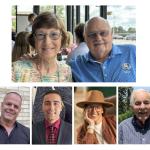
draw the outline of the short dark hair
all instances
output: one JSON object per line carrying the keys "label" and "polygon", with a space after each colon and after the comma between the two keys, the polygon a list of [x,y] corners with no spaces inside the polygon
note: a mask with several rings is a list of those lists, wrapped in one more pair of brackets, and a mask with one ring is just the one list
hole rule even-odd
{"label": "short dark hair", "polygon": [[65,28],[64,24],[61,18],[56,15],[55,13],[49,12],[44,12],[42,13],[36,17],[33,23],[32,28],[32,33],[29,37],[29,42],[31,45],[32,46],[35,48],[35,36],[34,36],[36,32],[37,29],[43,28],[47,28],[47,29],[51,28],[55,28],[60,30],[62,34],[61,48],[62,47],[65,45],[66,45],[67,33],[66,29]]}
{"label": "short dark hair", "polygon": [[56,94],[60,96],[61,100],[62,107],[64,108],[64,104],[62,98],[62,96],[59,91],[55,90],[51,90],[43,94],[42,100],[44,100],[44,97],[49,94]]}
{"label": "short dark hair", "polygon": [[84,28],[85,24],[83,23],[79,23],[75,28],[75,34],[77,38],[77,40],[78,38],[80,43],[85,41],[84,38],[83,33],[84,35]]}
{"label": "short dark hair", "polygon": [[56,94],[60,96],[62,100],[62,97],[59,91],[55,90],[51,90],[49,91],[45,93],[44,93],[42,98],[44,99],[45,96],[49,94]]}

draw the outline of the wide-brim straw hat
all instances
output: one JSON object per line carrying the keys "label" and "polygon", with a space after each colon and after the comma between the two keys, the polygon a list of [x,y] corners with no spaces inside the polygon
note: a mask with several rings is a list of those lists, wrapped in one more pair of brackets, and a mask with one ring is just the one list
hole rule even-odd
{"label": "wide-brim straw hat", "polygon": [[106,102],[104,96],[102,92],[98,90],[91,90],[87,92],[87,99],[85,101],[81,101],[76,104],[77,106],[81,108],[85,108],[86,105],[93,104],[100,104],[104,106],[105,107],[110,107],[114,106],[114,104],[109,102]]}

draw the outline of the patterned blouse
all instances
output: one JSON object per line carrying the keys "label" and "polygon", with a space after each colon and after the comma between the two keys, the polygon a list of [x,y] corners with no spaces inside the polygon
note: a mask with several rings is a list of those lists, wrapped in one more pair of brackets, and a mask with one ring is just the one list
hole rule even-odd
{"label": "patterned blouse", "polygon": [[40,73],[35,66],[35,64],[30,60],[21,60],[23,61],[17,60],[19,61],[13,62],[12,73],[12,80],[15,82],[71,82],[72,80],[71,68],[66,64],[63,62],[58,61],[57,64],[58,64],[58,68],[56,72],[50,75],[45,75],[41,76]]}

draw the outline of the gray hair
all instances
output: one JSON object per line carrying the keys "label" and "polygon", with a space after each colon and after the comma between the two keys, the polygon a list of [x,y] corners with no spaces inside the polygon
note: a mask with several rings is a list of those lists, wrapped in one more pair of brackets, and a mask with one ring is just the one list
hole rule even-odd
{"label": "gray hair", "polygon": [[104,19],[106,18],[100,17],[93,17],[87,21],[86,22],[84,28],[84,35],[86,32],[86,30],[89,23],[95,20],[100,20],[106,23],[110,29],[111,32],[111,27],[108,21],[109,20]]}
{"label": "gray hair", "polygon": [[133,90],[133,91],[130,98],[130,106],[133,106],[135,102],[135,98],[136,94],[140,92],[145,93],[147,93],[149,97],[149,101],[150,99],[150,92],[144,89],[135,89],[137,90]]}

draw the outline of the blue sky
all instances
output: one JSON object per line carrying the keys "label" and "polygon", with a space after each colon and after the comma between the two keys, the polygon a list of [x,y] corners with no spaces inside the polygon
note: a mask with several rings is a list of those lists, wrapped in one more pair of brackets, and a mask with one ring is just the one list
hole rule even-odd
{"label": "blue sky", "polygon": [[133,87],[135,91],[135,89],[144,89],[150,92],[150,87]]}

